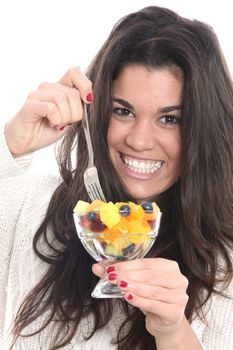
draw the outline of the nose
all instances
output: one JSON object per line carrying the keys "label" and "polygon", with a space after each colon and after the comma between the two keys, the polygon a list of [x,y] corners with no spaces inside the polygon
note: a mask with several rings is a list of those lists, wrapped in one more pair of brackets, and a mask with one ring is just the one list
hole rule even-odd
{"label": "nose", "polygon": [[135,122],[134,124],[126,136],[125,141],[128,146],[137,151],[141,151],[150,150],[154,148],[156,141],[156,131],[154,125],[145,120],[146,121],[139,122]]}

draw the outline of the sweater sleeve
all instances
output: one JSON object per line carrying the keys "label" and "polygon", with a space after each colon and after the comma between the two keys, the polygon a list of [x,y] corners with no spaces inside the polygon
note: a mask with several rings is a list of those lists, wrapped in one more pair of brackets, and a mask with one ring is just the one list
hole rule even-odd
{"label": "sweater sleeve", "polygon": [[34,154],[30,153],[19,157],[13,157],[8,148],[5,137],[4,130],[4,125],[0,125],[0,151],[1,149],[0,156],[0,180],[4,178],[8,178],[11,176],[15,176],[21,174],[28,168],[31,163]]}
{"label": "sweater sleeve", "polygon": [[207,323],[203,333],[203,341],[206,345],[207,349],[216,350],[233,350],[233,279],[228,286],[225,286],[224,291],[225,296],[221,295],[214,294],[212,298],[208,303],[206,308],[207,310]]}
{"label": "sweater sleeve", "polygon": [[25,171],[29,166],[32,158],[32,154],[14,159],[7,146],[4,133],[4,129],[2,126],[0,129],[0,203],[0,349],[2,342],[1,342],[4,330],[4,321],[7,316],[5,313],[6,309],[7,299],[8,281],[12,249],[14,241],[15,230],[20,212],[23,205],[29,184],[29,177]]}
{"label": "sweater sleeve", "polygon": [[[222,289],[224,294],[221,295],[213,293],[211,297],[203,307],[203,314],[205,317],[204,321],[197,317],[195,319],[192,323],[192,327],[196,334],[198,338],[201,342],[204,350],[233,350],[233,280],[232,280],[227,286],[223,286],[220,282],[216,287],[221,293]],[[229,252],[231,258],[233,253]]]}

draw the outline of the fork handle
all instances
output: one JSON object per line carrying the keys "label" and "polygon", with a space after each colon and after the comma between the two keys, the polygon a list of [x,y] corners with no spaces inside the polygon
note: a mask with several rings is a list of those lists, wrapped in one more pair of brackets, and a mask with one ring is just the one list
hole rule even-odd
{"label": "fork handle", "polygon": [[93,157],[94,159],[93,153],[93,149],[90,135],[89,122],[88,124],[87,112],[86,105],[87,104],[83,103],[83,111],[82,124],[86,140],[89,157],[89,164],[87,165],[93,165]]}

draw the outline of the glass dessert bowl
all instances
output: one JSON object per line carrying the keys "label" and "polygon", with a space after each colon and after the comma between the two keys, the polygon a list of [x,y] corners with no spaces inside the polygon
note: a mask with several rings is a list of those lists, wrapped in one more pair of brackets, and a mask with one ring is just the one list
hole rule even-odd
{"label": "glass dessert bowl", "polygon": [[[103,266],[106,267],[116,262],[141,258],[145,256],[153,244],[158,234],[160,224],[161,214],[159,207],[153,202],[145,202],[139,205],[131,202],[119,202],[114,204],[111,202],[106,203],[96,199],[92,204],[79,200],[74,209],[74,220],[78,236],[85,249],[93,258]],[[92,293],[92,297],[99,298],[114,298],[123,297],[124,293],[118,286],[109,282],[106,274],[97,284]]]}

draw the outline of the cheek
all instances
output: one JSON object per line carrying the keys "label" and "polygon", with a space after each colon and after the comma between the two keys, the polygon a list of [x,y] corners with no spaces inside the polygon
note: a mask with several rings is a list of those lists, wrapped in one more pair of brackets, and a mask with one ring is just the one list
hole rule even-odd
{"label": "cheek", "polygon": [[182,153],[182,146],[181,142],[174,142],[173,145],[170,145],[170,150],[172,157],[178,161],[181,159]]}
{"label": "cheek", "polygon": [[110,149],[118,144],[123,140],[124,136],[123,130],[121,127],[120,123],[117,123],[117,121],[113,119],[111,119],[108,130],[107,137],[107,141],[109,149]]}
{"label": "cheek", "polygon": [[167,133],[165,138],[164,136],[161,142],[163,149],[165,152],[169,161],[170,166],[175,167],[180,167],[182,156],[182,149],[183,147],[182,142],[181,133],[182,132],[178,131],[177,132],[169,134],[168,135]]}
{"label": "cheek", "polygon": [[174,139],[173,142],[171,141],[168,147],[169,147],[169,151],[168,151],[174,167],[178,168],[180,168],[176,170],[180,170],[182,158],[182,150],[183,146],[182,145],[182,141],[180,135]]}

